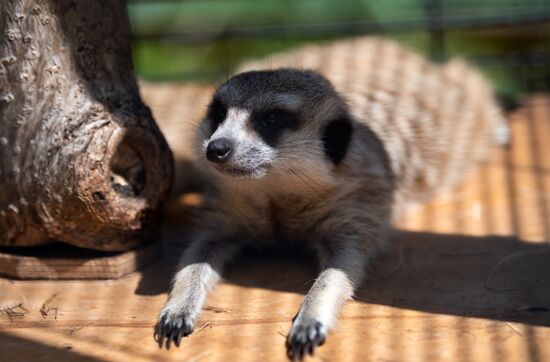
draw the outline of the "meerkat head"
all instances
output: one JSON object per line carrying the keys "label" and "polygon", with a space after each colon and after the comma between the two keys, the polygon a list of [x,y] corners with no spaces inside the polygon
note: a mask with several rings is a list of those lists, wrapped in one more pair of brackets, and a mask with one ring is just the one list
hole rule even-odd
{"label": "meerkat head", "polygon": [[[281,69],[266,71],[255,71],[238,74],[220,86],[213,97],[202,125],[202,152],[211,165],[219,172],[225,175],[241,178],[261,178],[268,175],[307,177],[306,172],[314,177],[329,173],[344,159],[352,136],[353,130],[346,105],[327,80],[315,72],[290,69]],[[319,175],[311,175],[312,171]]]}

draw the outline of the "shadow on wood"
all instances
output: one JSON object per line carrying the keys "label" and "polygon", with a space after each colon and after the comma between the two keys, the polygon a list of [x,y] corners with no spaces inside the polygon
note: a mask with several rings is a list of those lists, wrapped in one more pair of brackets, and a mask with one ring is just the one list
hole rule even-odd
{"label": "shadow on wood", "polygon": [[[355,301],[441,314],[519,322],[535,325],[550,326],[550,267],[550,245],[525,243],[513,238],[497,237],[477,237],[426,233],[404,232],[395,239],[396,250],[382,258],[373,265],[365,283],[356,294]],[[227,268],[225,279],[227,283],[242,286],[305,294],[316,276],[315,257],[304,252],[278,249],[261,252],[249,250]],[[174,244],[166,244],[163,261],[143,271],[136,293],[146,295],[165,293],[182,249]],[[238,297],[246,299],[248,295],[244,292]]]}
{"label": "shadow on wood", "polygon": [[72,351],[72,346],[68,343],[61,348],[52,347],[45,344],[33,341],[27,338],[20,338],[11,334],[7,334],[0,332],[0,338],[2,349],[2,358],[6,361],[27,361],[34,360],[38,357],[47,355],[50,360],[57,361],[73,361],[88,362],[101,361],[101,359],[97,359],[92,357],[83,355]]}
{"label": "shadow on wood", "polygon": [[0,247],[0,275],[16,279],[38,279],[61,280],[74,279],[78,280],[89,279],[116,279],[135,271],[150,263],[158,257],[159,243],[149,243],[132,250],[120,252],[107,252],[81,248],[62,243],[53,244],[31,247]]}

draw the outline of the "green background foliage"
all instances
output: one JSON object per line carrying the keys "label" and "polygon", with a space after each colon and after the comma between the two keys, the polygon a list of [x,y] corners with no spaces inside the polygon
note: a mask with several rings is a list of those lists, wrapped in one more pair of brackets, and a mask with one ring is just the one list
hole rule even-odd
{"label": "green background foliage", "polygon": [[527,91],[548,90],[550,79],[550,0],[437,0],[417,1],[395,0],[183,0],[148,1],[134,0],[128,6],[134,37],[134,59],[139,77],[155,81],[184,81],[209,82],[222,79],[242,60],[278,52],[304,43],[323,42],[345,37],[367,34],[379,34],[391,37],[435,60],[444,60],[457,55],[465,57],[479,65],[501,93],[514,94]]}

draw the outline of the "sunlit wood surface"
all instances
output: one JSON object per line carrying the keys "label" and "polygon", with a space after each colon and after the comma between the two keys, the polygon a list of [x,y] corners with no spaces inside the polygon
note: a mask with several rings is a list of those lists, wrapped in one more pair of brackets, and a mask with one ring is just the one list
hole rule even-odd
{"label": "sunlit wood surface", "polygon": [[[415,208],[398,222],[402,230],[396,237],[394,250],[373,266],[368,279],[354,301],[345,306],[339,325],[312,361],[550,361],[550,151],[550,97],[535,96],[525,100],[524,106],[509,115],[513,135],[510,147],[494,150],[491,158],[473,172],[453,191]],[[191,361],[285,361],[284,340],[292,319],[315,274],[314,263],[303,257],[273,253],[265,255],[248,254],[229,267],[225,280],[210,297],[194,334],[185,340],[179,349],[159,350],[152,338],[153,325],[165,299],[171,272],[185,237],[186,217],[199,199],[195,194],[183,193],[197,183],[196,173],[185,159],[189,154],[186,135],[205,105],[210,89],[185,86],[144,85],[143,92],[178,156],[178,182],[172,202],[168,206],[170,217],[164,231],[164,257],[149,268],[115,281],[52,282],[0,280],[0,361],[115,360],[119,361],[166,360]],[[183,180],[181,171],[194,176]]]}

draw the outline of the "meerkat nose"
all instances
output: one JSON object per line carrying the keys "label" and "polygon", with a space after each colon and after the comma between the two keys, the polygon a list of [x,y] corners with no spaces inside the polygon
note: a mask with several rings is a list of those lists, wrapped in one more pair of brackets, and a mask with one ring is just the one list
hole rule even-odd
{"label": "meerkat nose", "polygon": [[215,163],[224,163],[228,161],[232,152],[233,148],[232,142],[226,138],[220,138],[211,141],[207,146],[206,155],[208,160]]}

